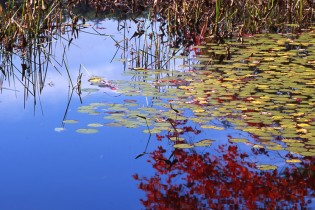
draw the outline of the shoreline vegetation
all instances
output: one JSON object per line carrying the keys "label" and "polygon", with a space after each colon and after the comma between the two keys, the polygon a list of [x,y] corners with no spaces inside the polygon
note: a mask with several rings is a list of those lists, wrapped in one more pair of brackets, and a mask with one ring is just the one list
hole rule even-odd
{"label": "shoreline vegetation", "polygon": [[257,1],[251,0],[246,0],[238,1],[230,0],[226,1],[218,0],[211,1],[207,0],[185,0],[163,1],[159,0],[139,1],[135,0],[129,1],[120,0],[110,1],[99,1],[73,1],[70,5],[84,4],[96,10],[96,16],[102,12],[113,12],[118,9],[123,13],[127,14],[134,13],[138,14],[146,10],[150,15],[151,20],[164,20],[168,25],[168,29],[170,34],[182,35],[186,33],[196,33],[202,35],[214,35],[221,36],[225,33],[232,31],[238,30],[240,34],[245,33],[255,34],[268,32],[273,33],[286,32],[288,26],[296,28],[295,31],[299,32],[310,27],[314,22],[315,18],[314,16],[315,2],[308,0],[261,0]]}
{"label": "shoreline vegetation", "polygon": [[[312,0],[261,0],[257,1],[249,0],[236,1],[232,0],[225,1],[219,0],[176,0],[172,1],[150,0],[144,1],[134,0],[130,1],[124,0],[85,0],[55,1],[35,0],[17,1],[11,0],[5,2],[1,0],[0,16],[1,14],[0,37],[1,47],[7,52],[12,52],[13,48],[22,49],[27,47],[29,38],[39,38],[38,41],[42,41],[51,37],[56,34],[64,32],[66,27],[70,27],[70,30],[75,30],[80,18],[84,24],[85,18],[74,13],[75,9],[82,11],[94,10],[95,17],[105,14],[116,14],[118,18],[128,18],[135,19],[134,17],[143,13],[152,22],[158,21],[167,26],[162,32],[171,37],[180,37],[177,39],[188,39],[194,36],[198,36],[202,37],[211,36],[219,42],[236,34],[239,38],[245,34],[270,33],[298,33],[314,27],[315,16],[314,12],[315,4]],[[71,20],[70,24],[65,23],[65,20]]]}

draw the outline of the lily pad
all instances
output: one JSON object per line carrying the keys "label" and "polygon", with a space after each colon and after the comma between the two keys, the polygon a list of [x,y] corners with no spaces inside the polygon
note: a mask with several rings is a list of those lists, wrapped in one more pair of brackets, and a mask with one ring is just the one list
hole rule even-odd
{"label": "lily pad", "polygon": [[63,123],[70,124],[74,124],[79,122],[76,120],[64,120]]}
{"label": "lily pad", "polygon": [[273,165],[265,164],[260,164],[262,165],[257,165],[257,168],[261,170],[273,170],[277,169],[277,166]]}
{"label": "lily pad", "polygon": [[90,127],[102,127],[103,125],[104,124],[96,123],[92,123],[87,125]]}
{"label": "lily pad", "polygon": [[76,132],[84,134],[94,134],[98,132],[100,132],[96,129],[90,129],[84,128],[86,129],[77,129]]}
{"label": "lily pad", "polygon": [[189,149],[195,147],[193,145],[182,143],[184,144],[177,144],[173,146],[174,148],[185,149]]}
{"label": "lily pad", "polygon": [[101,77],[96,76],[92,76],[88,81],[92,83],[99,83],[103,81],[103,78]]}
{"label": "lily pad", "polygon": [[299,159],[289,159],[285,161],[288,163],[299,163],[302,161]]}
{"label": "lily pad", "polygon": [[244,142],[242,143],[248,142],[248,139],[242,138],[232,138],[228,141],[236,143]]}
{"label": "lily pad", "polygon": [[226,129],[224,127],[220,127],[211,125],[202,125],[201,128],[208,129],[222,130]]}
{"label": "lily pad", "polygon": [[194,143],[194,146],[198,146],[203,147],[209,146],[215,141],[213,140],[206,139],[202,140],[198,142]]}

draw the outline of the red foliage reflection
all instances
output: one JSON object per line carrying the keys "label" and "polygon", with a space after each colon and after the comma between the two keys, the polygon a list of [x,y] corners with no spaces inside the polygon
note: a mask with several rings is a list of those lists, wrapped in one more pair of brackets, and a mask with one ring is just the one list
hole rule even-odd
{"label": "red foliage reflection", "polygon": [[170,159],[166,157],[166,150],[159,146],[152,154],[149,161],[157,172],[151,177],[141,177],[137,174],[133,177],[140,182],[138,188],[146,192],[146,199],[140,201],[148,209],[258,209],[278,209],[288,208],[299,209],[307,206],[308,201],[305,196],[312,196],[314,192],[315,182],[313,158],[304,158],[300,168],[292,167],[286,169],[280,172],[276,170],[271,172],[258,171],[254,163],[250,162],[246,153],[239,152],[238,147],[231,145],[224,145],[218,147],[219,156],[213,156],[208,153],[201,154],[177,149],[173,153]]}

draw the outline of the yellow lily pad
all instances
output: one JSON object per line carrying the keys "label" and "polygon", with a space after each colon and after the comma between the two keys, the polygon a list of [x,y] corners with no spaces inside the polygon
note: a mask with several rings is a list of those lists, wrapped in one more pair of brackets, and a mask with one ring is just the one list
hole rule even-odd
{"label": "yellow lily pad", "polygon": [[185,149],[189,149],[195,147],[193,145],[182,143],[184,144],[177,144],[173,146],[174,148]]}
{"label": "yellow lily pad", "polygon": [[277,169],[277,166],[273,165],[265,164],[260,164],[262,165],[257,165],[257,168],[261,170],[273,170]]}
{"label": "yellow lily pad", "polygon": [[299,163],[302,161],[299,159],[289,159],[285,161],[288,163]]}

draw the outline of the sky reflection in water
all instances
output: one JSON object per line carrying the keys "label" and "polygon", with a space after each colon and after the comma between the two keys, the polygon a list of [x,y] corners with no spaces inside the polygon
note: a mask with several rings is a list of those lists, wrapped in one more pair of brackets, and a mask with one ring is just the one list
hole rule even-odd
{"label": "sky reflection in water", "polygon": [[[4,90],[0,97],[1,132],[0,161],[1,172],[0,177],[0,209],[16,210],[51,209],[141,209],[139,199],[145,194],[136,188],[136,183],[131,176],[136,172],[150,174],[150,169],[144,159],[134,160],[135,156],[144,149],[148,135],[136,129],[105,127],[99,128],[100,132],[93,135],[82,135],[74,131],[87,123],[103,122],[102,117],[93,116],[91,120],[88,115],[80,114],[75,110],[81,105],[78,97],[74,95],[68,113],[68,119],[76,119],[80,121],[80,125],[65,125],[66,130],[62,132],[57,132],[53,129],[61,126],[68,99],[68,83],[65,69],[61,69],[62,75],[52,69],[48,73],[45,87],[41,96],[43,115],[38,102],[35,113],[33,109],[33,99],[29,98],[24,111],[23,104],[23,90],[19,88],[16,98],[13,91]],[[108,37],[101,37],[80,33],[79,39],[74,41],[67,54],[69,68],[74,78],[78,75],[78,70],[81,63],[90,72],[83,71],[83,87],[88,85],[89,74],[105,77],[109,79],[119,79],[124,66],[120,63],[109,63],[115,53],[114,42]],[[92,95],[83,94],[83,105],[101,100],[108,101],[115,101],[115,97],[100,92]],[[103,26],[103,32],[109,34],[116,30],[117,23],[108,21]],[[51,87],[47,85],[50,81],[55,85]],[[8,88],[7,84],[3,86]]]}

